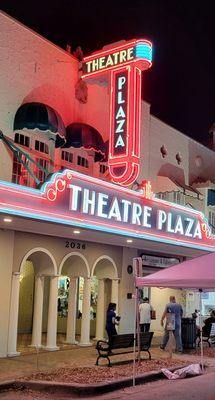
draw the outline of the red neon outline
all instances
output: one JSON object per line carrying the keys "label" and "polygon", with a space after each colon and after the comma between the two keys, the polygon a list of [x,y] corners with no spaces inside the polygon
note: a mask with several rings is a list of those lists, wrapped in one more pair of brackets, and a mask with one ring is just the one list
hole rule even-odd
{"label": "red neon outline", "polygon": [[[20,198],[20,201],[27,200],[27,205],[18,205],[15,203],[11,204],[6,199],[5,203],[0,203],[8,214],[8,207],[11,207],[12,210],[17,209],[27,212],[34,212],[35,214],[57,217],[63,217],[70,221],[75,220],[89,223],[93,226],[104,226],[120,230],[124,232],[132,232],[137,234],[166,239],[172,242],[177,241],[177,242],[194,244],[214,248],[214,246],[203,242],[207,240],[210,241],[215,238],[210,236],[210,230],[202,213],[194,210],[191,210],[179,205],[173,205],[159,199],[145,199],[145,204],[153,205],[153,203],[164,204],[166,208],[171,210],[178,209],[180,210],[188,216],[193,215],[199,221],[202,235],[202,239],[191,240],[184,236],[178,237],[171,236],[167,233],[156,233],[155,231],[151,232],[144,228],[143,226],[141,230],[135,225],[135,227],[119,225],[109,222],[108,224],[103,221],[101,222],[86,218],[86,216],[74,215],[70,217],[67,213],[52,212],[41,209],[42,205],[39,201],[37,208],[29,207],[28,197],[29,193],[21,187],[19,192],[12,184],[10,190],[2,184],[0,182],[0,188],[2,192],[2,196],[4,195],[4,191],[19,194]],[[42,196],[45,196],[50,188],[55,187],[61,194],[64,190],[64,187],[59,186],[59,182],[63,183],[66,179],[70,184],[73,178],[81,181],[85,181],[89,184],[91,182],[101,190],[101,185],[122,194],[123,192],[130,196],[136,197],[140,200],[143,199],[142,194],[112,184],[95,178],[88,177],[79,173],[78,173],[67,170],[61,174],[57,173],[52,181],[43,186],[45,189],[38,190],[38,196],[33,196],[38,200],[47,198]],[[141,200],[139,204],[143,204]],[[13,197],[16,201],[16,196]]]}
{"label": "red neon outline", "polygon": [[117,43],[115,47],[111,47],[105,50],[99,50],[95,52],[90,55],[83,58],[83,61],[86,62],[86,60],[97,57],[99,55],[101,55],[110,54],[110,53],[115,51],[116,50],[121,50],[126,49],[132,45],[135,45],[141,43],[145,43],[151,46],[152,48],[152,42],[146,39],[133,39],[129,41],[125,41],[125,43],[122,43],[118,45],[117,46]]}
{"label": "red neon outline", "polygon": [[[4,183],[0,180],[0,190],[4,191],[8,191],[19,194],[19,195],[35,197],[43,200],[46,199],[45,195],[46,195],[48,188],[55,184],[56,180],[59,178],[63,179],[67,179],[70,181],[74,178],[79,179],[88,183],[92,183],[97,186],[101,187],[106,187],[111,190],[111,189],[116,191],[120,193],[124,193],[130,196],[139,198],[143,198],[142,193],[120,186],[116,185],[110,182],[101,180],[72,170],[66,170],[60,173],[58,172],[53,175],[50,181],[46,182],[41,189],[34,189],[34,192],[38,190],[38,194],[33,194],[28,192],[28,189],[31,190],[31,188],[20,186],[19,190],[16,184],[11,183],[9,187],[4,185]],[[193,215],[198,216],[203,220],[205,215],[200,211],[189,209],[179,204],[173,204],[161,199],[155,198],[146,200],[151,202],[165,205],[171,209],[178,209]]]}
{"label": "red neon outline", "polygon": [[[16,189],[12,187],[11,188],[9,187],[3,186],[5,185],[0,185],[0,189],[4,189],[2,190],[6,191],[14,193],[12,194],[17,193],[15,194],[20,194],[22,186],[23,185],[20,185],[20,189]],[[44,199],[45,198],[41,197],[40,193],[36,194],[33,194],[26,191],[26,192],[23,193],[28,197]],[[27,188],[26,186],[23,187]]]}
{"label": "red neon outline", "polygon": [[[188,240],[186,236],[181,236],[182,239],[166,235],[153,233],[149,231],[144,229],[140,230],[135,226],[134,230],[130,227],[126,227],[113,224],[114,223],[105,224],[105,221],[101,222],[89,219],[86,219],[86,216],[79,216],[79,214],[76,216],[72,215],[74,216],[71,217],[66,214],[62,213],[55,213],[47,211],[45,211],[35,208],[28,208],[28,210],[34,212],[32,213],[37,214],[38,213],[46,216],[50,216],[65,217],[69,220],[76,220],[89,223],[93,225],[104,226],[111,227],[115,229],[120,229],[127,232],[127,231],[132,232],[139,234],[145,234],[149,236],[167,239],[168,240],[181,242],[188,243],[196,245],[202,241],[199,239],[195,240],[197,241]],[[25,211],[27,211],[25,207],[12,204],[7,203],[6,207],[16,208]],[[214,246],[207,244],[207,246],[214,248]],[[6,206],[5,205],[5,204],[0,202],[0,205]]]}
{"label": "red neon outline", "polygon": [[96,76],[103,75],[107,72],[115,69],[116,68],[121,66],[122,67],[128,66],[134,64],[140,68],[142,66],[141,70],[145,70],[149,69],[152,65],[152,62],[145,59],[145,60],[141,58],[136,58],[132,60],[127,62],[122,63],[122,64],[106,68],[93,72],[87,73],[89,74],[84,74],[81,76],[83,80],[84,79],[92,79]]}
{"label": "red neon outline", "polygon": [[114,131],[112,135],[112,131],[114,130],[115,120],[114,122],[115,117],[114,110],[116,90],[116,75],[120,73],[126,73],[128,81],[127,86],[127,97],[129,96],[130,86],[130,76],[128,68],[122,67],[123,68],[118,68],[118,69],[111,72],[111,101],[110,99],[111,104],[110,125],[110,136],[109,155],[109,159],[115,159],[115,157],[120,158],[118,159],[123,158],[128,156],[128,139],[127,135],[129,130],[129,102],[127,102],[126,107],[126,114],[127,118],[126,123],[126,137],[123,139],[126,139],[125,144],[125,151],[124,155],[123,153],[117,156],[114,155]]}
{"label": "red neon outline", "polygon": [[[122,184],[128,186],[136,180],[139,173],[140,141],[140,125],[141,91],[141,73],[140,69],[132,66],[133,67],[124,67],[118,68],[111,72],[111,104],[110,129],[109,162],[108,160],[110,176],[111,176],[113,182]],[[125,154],[114,155],[114,141],[115,133],[113,132],[115,113],[114,115],[115,107],[115,85],[116,83],[115,78],[117,74],[123,72],[127,72],[128,76],[127,108],[126,112],[127,118],[127,128],[126,130],[127,136]],[[124,168],[124,172],[120,175],[116,175],[116,168],[118,167]]]}
{"label": "red neon outline", "polygon": [[[95,59],[102,57],[106,55],[110,55],[117,51],[127,50],[128,48],[133,46],[133,47],[138,44],[143,43],[148,44],[152,49],[152,44],[149,40],[143,39],[133,39],[135,40],[128,41],[123,44],[120,44],[106,50],[102,50],[95,52],[88,56],[83,58],[83,63],[86,63]],[[107,67],[100,70],[82,74],[82,79],[85,79],[95,75],[102,74],[107,71],[111,71],[111,70],[121,66],[131,65],[134,61],[143,70],[150,68],[152,64],[152,62],[147,59],[137,58],[132,59],[126,62],[123,62],[114,66]]]}
{"label": "red neon outline", "polygon": [[[200,243],[202,247],[203,246],[214,248],[214,245],[207,244],[201,243],[201,242],[200,238],[195,241],[185,239],[188,237],[184,236],[180,238],[175,237],[162,234],[162,233],[158,235],[159,234],[142,229],[143,230],[134,229],[122,226],[115,225],[111,223],[109,224],[105,224],[105,222],[101,222],[89,219],[86,219],[86,216],[82,217],[79,217],[79,215],[75,216],[74,215],[71,217],[66,214],[60,213],[54,213],[46,211],[40,210],[41,209],[28,208],[29,212],[31,212],[31,211],[35,214],[39,214],[47,216],[63,217],[71,221],[78,220],[76,221],[86,222],[92,225],[93,226],[105,226],[120,230],[127,232],[136,233],[136,234],[145,235],[153,237],[161,238],[174,242],[174,241],[182,243],[187,243],[192,244],[196,246]],[[19,209],[26,212],[26,208],[16,205],[7,203],[7,207],[15,208]],[[5,204],[0,202],[0,206],[1,205],[5,206]]]}
{"label": "red neon outline", "polygon": [[[128,61],[119,63],[113,66],[109,66],[96,71],[87,72],[82,75],[83,79],[90,77],[96,77],[99,75],[103,75],[109,71],[111,76],[110,105],[110,130],[109,153],[109,158],[108,163],[110,176],[112,181],[121,185],[128,186],[136,180],[139,174],[140,164],[140,147],[141,99],[141,71],[150,68],[153,63],[147,59],[139,58],[134,58]],[[128,77],[127,88],[127,98],[126,113],[127,117],[126,126],[126,133],[125,152],[118,155],[114,154],[114,141],[115,113],[116,75],[121,72],[126,72]],[[149,45],[152,50],[152,44],[150,41],[143,39],[134,39],[107,49],[98,51],[83,59],[83,64],[117,52],[131,48],[140,43]],[[116,168],[120,168],[123,172],[119,174]]]}

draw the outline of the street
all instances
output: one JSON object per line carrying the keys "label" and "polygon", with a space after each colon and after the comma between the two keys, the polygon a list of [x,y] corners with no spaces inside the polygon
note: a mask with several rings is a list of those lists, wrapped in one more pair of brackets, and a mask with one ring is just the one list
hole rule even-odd
{"label": "street", "polygon": [[[210,368],[204,375],[192,378],[187,378],[182,380],[170,381],[166,379],[139,386],[119,390],[96,397],[99,400],[112,400],[117,399],[128,400],[158,400],[162,399],[167,400],[214,400],[215,396],[215,369]],[[78,397],[75,395],[61,395],[58,393],[51,394],[43,393],[37,393],[32,391],[28,392],[19,392],[9,391],[6,393],[0,393],[0,400],[38,400],[36,399],[45,400],[53,399],[62,400],[66,400],[70,398],[83,399],[83,397]],[[91,396],[89,397],[84,397],[84,399],[93,400],[96,396]]]}

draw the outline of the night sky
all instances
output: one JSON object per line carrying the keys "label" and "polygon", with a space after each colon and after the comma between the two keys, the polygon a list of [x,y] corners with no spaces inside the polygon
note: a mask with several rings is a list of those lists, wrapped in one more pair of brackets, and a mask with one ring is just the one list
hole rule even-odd
{"label": "night sky", "polygon": [[123,39],[146,38],[152,40],[154,47],[154,61],[152,69],[144,73],[143,92],[143,98],[151,104],[151,113],[189,136],[203,142],[209,137],[208,131],[215,119],[215,8],[213,1],[173,0],[108,0],[64,0],[58,1],[42,0],[29,1],[23,0],[0,0],[1,9],[61,47],[65,48],[66,44],[71,44],[73,51],[80,44],[85,55],[102,48],[103,45]]}

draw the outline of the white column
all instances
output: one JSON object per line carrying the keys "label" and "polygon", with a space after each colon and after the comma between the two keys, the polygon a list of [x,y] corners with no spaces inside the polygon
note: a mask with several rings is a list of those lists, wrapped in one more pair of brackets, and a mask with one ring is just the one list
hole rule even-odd
{"label": "white column", "polygon": [[49,302],[48,315],[47,336],[47,340],[46,349],[50,351],[54,351],[59,349],[56,344],[57,334],[57,308],[58,288],[58,276],[51,276],[50,279],[50,287]]}
{"label": "white column", "polygon": [[20,277],[20,273],[13,273],[12,278],[11,290],[10,307],[9,325],[8,340],[8,350],[7,352],[9,357],[18,356],[20,353],[17,352],[17,333],[18,321],[19,299],[19,293],[20,283],[19,279]]}
{"label": "white column", "polygon": [[91,279],[89,278],[84,278],[83,298],[82,313],[81,330],[81,334],[80,345],[83,346],[87,346],[91,345],[90,340],[90,309],[91,289]]}
{"label": "white column", "polygon": [[44,277],[42,276],[37,275],[35,278],[34,302],[33,326],[32,335],[32,341],[31,346],[43,347],[42,346],[42,326],[43,306],[44,285]]}
{"label": "white column", "polygon": [[111,295],[111,302],[116,303],[116,313],[118,313],[118,308],[119,296],[118,291],[119,293],[119,281],[118,279],[114,279],[112,280]]}
{"label": "white column", "polygon": [[75,344],[79,343],[75,340],[76,322],[76,312],[77,292],[77,278],[70,278],[69,290],[68,305],[67,329],[66,336],[66,342],[68,343]]}
{"label": "white column", "polygon": [[104,322],[105,314],[104,305],[105,301],[104,296],[104,292],[105,286],[104,279],[99,279],[98,282],[98,298],[97,302],[96,319],[96,336],[95,340],[104,340]]}

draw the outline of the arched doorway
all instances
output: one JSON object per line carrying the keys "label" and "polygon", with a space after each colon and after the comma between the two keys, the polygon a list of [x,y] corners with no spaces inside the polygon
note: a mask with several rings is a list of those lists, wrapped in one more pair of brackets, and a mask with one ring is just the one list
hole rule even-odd
{"label": "arched doorway", "polygon": [[56,350],[56,333],[57,311],[57,289],[58,283],[57,266],[54,257],[47,249],[41,248],[33,248],[25,254],[20,265],[19,271],[13,274],[12,281],[11,303],[8,348],[8,355],[17,355],[17,333],[26,333],[31,342],[27,341],[24,345],[30,344],[35,347],[42,347],[42,332],[46,332],[46,346],[47,350]]}
{"label": "arched doorway", "polygon": [[[59,305],[61,306],[63,302],[67,302],[68,306],[63,320],[58,323],[59,330],[62,323],[66,324],[66,342],[72,344],[76,344],[77,342],[75,337],[76,333],[80,333],[80,345],[85,346],[90,345],[90,311],[91,289],[90,268],[87,259],[80,253],[74,252],[66,255],[62,260],[59,271],[60,275],[60,282],[63,276],[65,281],[62,280],[63,291],[59,286]],[[64,299],[62,299],[62,292],[64,292]],[[65,283],[67,287],[66,294],[65,291]]]}
{"label": "arched doorway", "polygon": [[115,263],[113,259],[107,255],[103,255],[96,260],[93,266],[92,273],[92,277],[96,278],[98,290],[97,295],[96,320],[96,340],[102,340],[105,335],[104,327],[105,329],[105,319],[107,306],[109,302],[114,302],[117,306],[118,311],[118,289],[119,281],[117,268]]}

